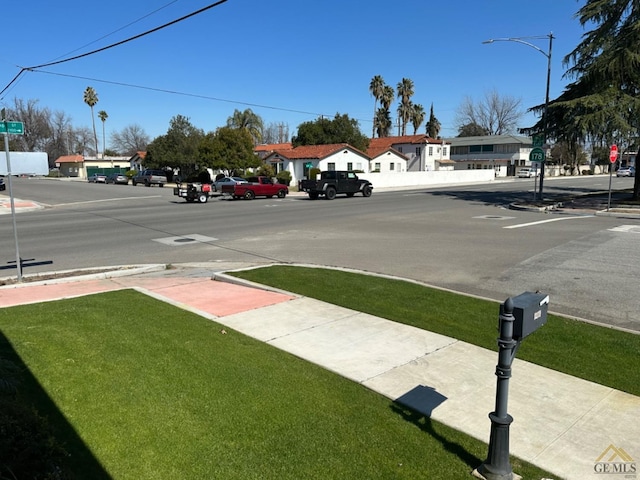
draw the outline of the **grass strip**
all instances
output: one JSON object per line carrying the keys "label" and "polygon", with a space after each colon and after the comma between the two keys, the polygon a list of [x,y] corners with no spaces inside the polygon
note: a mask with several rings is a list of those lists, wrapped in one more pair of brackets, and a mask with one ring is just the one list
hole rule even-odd
{"label": "grass strip", "polygon": [[[287,266],[272,266],[230,273],[234,276],[277,288],[444,335],[497,352],[498,320],[499,307],[497,303],[431,288],[409,282],[337,270]],[[612,329],[589,324],[554,315],[548,315],[547,324],[525,339],[518,351],[518,358],[564,373],[640,396],[640,382],[637,375],[640,370],[640,336]]]}
{"label": "grass strip", "polygon": [[[181,478],[268,479],[369,479],[464,478],[484,460],[488,448],[484,443],[409,410],[357,384],[300,359],[238,333],[203,318],[129,289],[75,299],[0,309],[0,356],[20,363],[33,378],[20,387],[21,400],[32,402],[53,419],[52,424],[68,441],[72,465],[79,478],[152,479]],[[528,479],[550,477],[548,473],[513,458],[513,469]],[[70,441],[75,434],[81,442]]]}

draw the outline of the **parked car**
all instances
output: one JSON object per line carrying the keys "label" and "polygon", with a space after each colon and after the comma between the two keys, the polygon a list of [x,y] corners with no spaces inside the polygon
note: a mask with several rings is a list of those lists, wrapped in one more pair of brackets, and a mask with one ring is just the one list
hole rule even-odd
{"label": "parked car", "polygon": [[91,183],[106,183],[106,175],[101,173],[94,173],[88,177],[88,182]]}
{"label": "parked car", "polygon": [[0,191],[4,191],[6,189],[6,185],[4,183],[4,179],[2,178],[0,178]]}
{"label": "parked car", "polygon": [[244,183],[248,183],[246,179],[239,177],[224,177],[214,181],[213,185],[214,191],[218,192],[222,191],[222,186],[227,185],[232,185]]}
{"label": "parked car", "polygon": [[629,177],[634,177],[635,175],[635,167],[631,166],[627,166],[625,167],[621,167],[617,170],[616,175],[618,177],[626,176]]}
{"label": "parked car", "polygon": [[531,168],[523,168],[518,171],[518,177],[521,178],[534,178],[532,177],[540,176],[540,170]]}
{"label": "parked car", "polygon": [[129,181],[128,177],[124,174],[120,173],[111,173],[111,174],[107,176],[105,184],[106,183],[121,184],[126,185]]}
{"label": "parked car", "polygon": [[162,170],[148,169],[139,173],[132,178],[132,185],[135,186],[139,183],[143,184],[148,187],[155,184],[162,188],[167,182],[167,178],[165,172]]}

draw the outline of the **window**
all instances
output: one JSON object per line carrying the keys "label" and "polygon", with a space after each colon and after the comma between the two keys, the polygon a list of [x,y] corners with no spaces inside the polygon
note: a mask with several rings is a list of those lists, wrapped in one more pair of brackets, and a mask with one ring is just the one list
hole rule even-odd
{"label": "window", "polygon": [[375,163],[375,168],[374,170],[378,172],[380,171],[380,168],[381,164],[379,163]]}
{"label": "window", "polygon": [[469,147],[469,152],[472,153],[478,153],[493,152],[494,150],[494,145],[473,145]]}
{"label": "window", "polygon": [[443,156],[445,156],[446,158],[447,154],[447,147],[443,147]]}
{"label": "window", "polygon": [[332,163],[328,163],[328,170],[331,171],[335,171],[336,167],[335,169],[335,163],[331,162]]}
{"label": "window", "polygon": [[393,162],[391,163],[390,163],[389,167],[390,171],[393,171],[394,170],[394,166],[395,166]]}
{"label": "window", "polygon": [[431,146],[429,146],[428,156],[429,154],[429,156],[433,156],[433,147]]}
{"label": "window", "polygon": [[418,157],[421,156],[421,147],[419,146],[417,147],[416,148],[416,154]]}
{"label": "window", "polygon": [[353,170],[353,164],[352,162],[348,162],[347,165],[347,170]]}

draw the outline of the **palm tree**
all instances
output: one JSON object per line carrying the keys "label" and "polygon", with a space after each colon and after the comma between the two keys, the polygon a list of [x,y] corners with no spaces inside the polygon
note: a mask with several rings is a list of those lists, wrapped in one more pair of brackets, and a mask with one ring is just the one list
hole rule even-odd
{"label": "palm tree", "polygon": [[227,122],[228,127],[247,130],[251,136],[255,145],[261,143],[263,135],[263,121],[261,117],[253,112],[251,109],[246,109],[242,112],[236,109],[231,117],[228,117]]}
{"label": "palm tree", "polygon": [[95,142],[95,147],[96,157],[98,154],[98,143],[93,108],[98,102],[98,96],[96,92],[92,87],[88,86],[84,92],[83,99],[86,104],[90,106],[94,138]]}
{"label": "palm tree", "polygon": [[413,135],[416,135],[418,129],[423,122],[425,118],[426,114],[422,105],[420,104],[413,104],[410,114],[410,121],[414,129]]}
{"label": "palm tree", "polygon": [[414,84],[412,80],[407,78],[403,78],[402,81],[397,84],[397,95],[400,100],[400,105],[398,108],[398,112],[402,127],[402,136],[406,135],[406,126],[409,121],[411,115],[412,105],[411,98],[414,93]]}
{"label": "palm tree", "polygon": [[395,97],[395,92],[392,86],[385,85],[382,92],[380,99],[381,104],[384,109],[389,110],[392,103]]}
{"label": "palm tree", "polygon": [[392,125],[392,120],[390,115],[390,111],[386,108],[381,107],[377,111],[375,120],[378,138],[388,137],[391,131]]}
{"label": "palm tree", "polygon": [[103,110],[102,110],[98,112],[98,118],[102,121],[103,139],[103,150],[102,157],[104,160],[105,154],[106,143],[105,140],[105,123],[108,116],[107,112]]}
{"label": "palm tree", "polygon": [[369,88],[370,93],[374,96],[374,114],[373,129],[372,138],[375,137],[376,128],[377,106],[378,102],[382,96],[385,86],[382,76],[377,75],[372,78],[370,83]]}

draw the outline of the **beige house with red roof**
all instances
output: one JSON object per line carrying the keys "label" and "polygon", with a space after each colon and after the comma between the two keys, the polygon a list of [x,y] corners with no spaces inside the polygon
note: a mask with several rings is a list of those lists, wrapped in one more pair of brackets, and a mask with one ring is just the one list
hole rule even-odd
{"label": "beige house with red roof", "polygon": [[333,170],[356,170],[368,172],[370,159],[367,154],[345,143],[340,144],[299,146],[294,148],[277,148],[265,157],[264,161],[274,166],[277,171],[287,170],[291,173],[293,185],[304,178],[308,178],[311,168],[317,168],[322,171]]}
{"label": "beige house with red roof", "polygon": [[286,143],[274,144],[261,144],[254,147],[254,151],[258,156],[259,158],[264,159],[273,152],[277,150],[289,150],[293,148],[291,141]]}
{"label": "beige house with red roof", "polygon": [[57,158],[55,162],[55,167],[59,168],[60,174],[65,177],[76,177],[85,178],[84,161],[84,157],[81,155],[65,155]]}
{"label": "beige house with red roof", "polygon": [[450,147],[448,143],[442,140],[432,138],[425,134],[420,134],[416,135],[411,135],[374,138],[370,140],[369,151],[382,151],[391,149],[403,155],[407,158],[407,166],[406,171],[410,172],[429,171],[448,169],[453,169],[453,163],[450,159]]}

